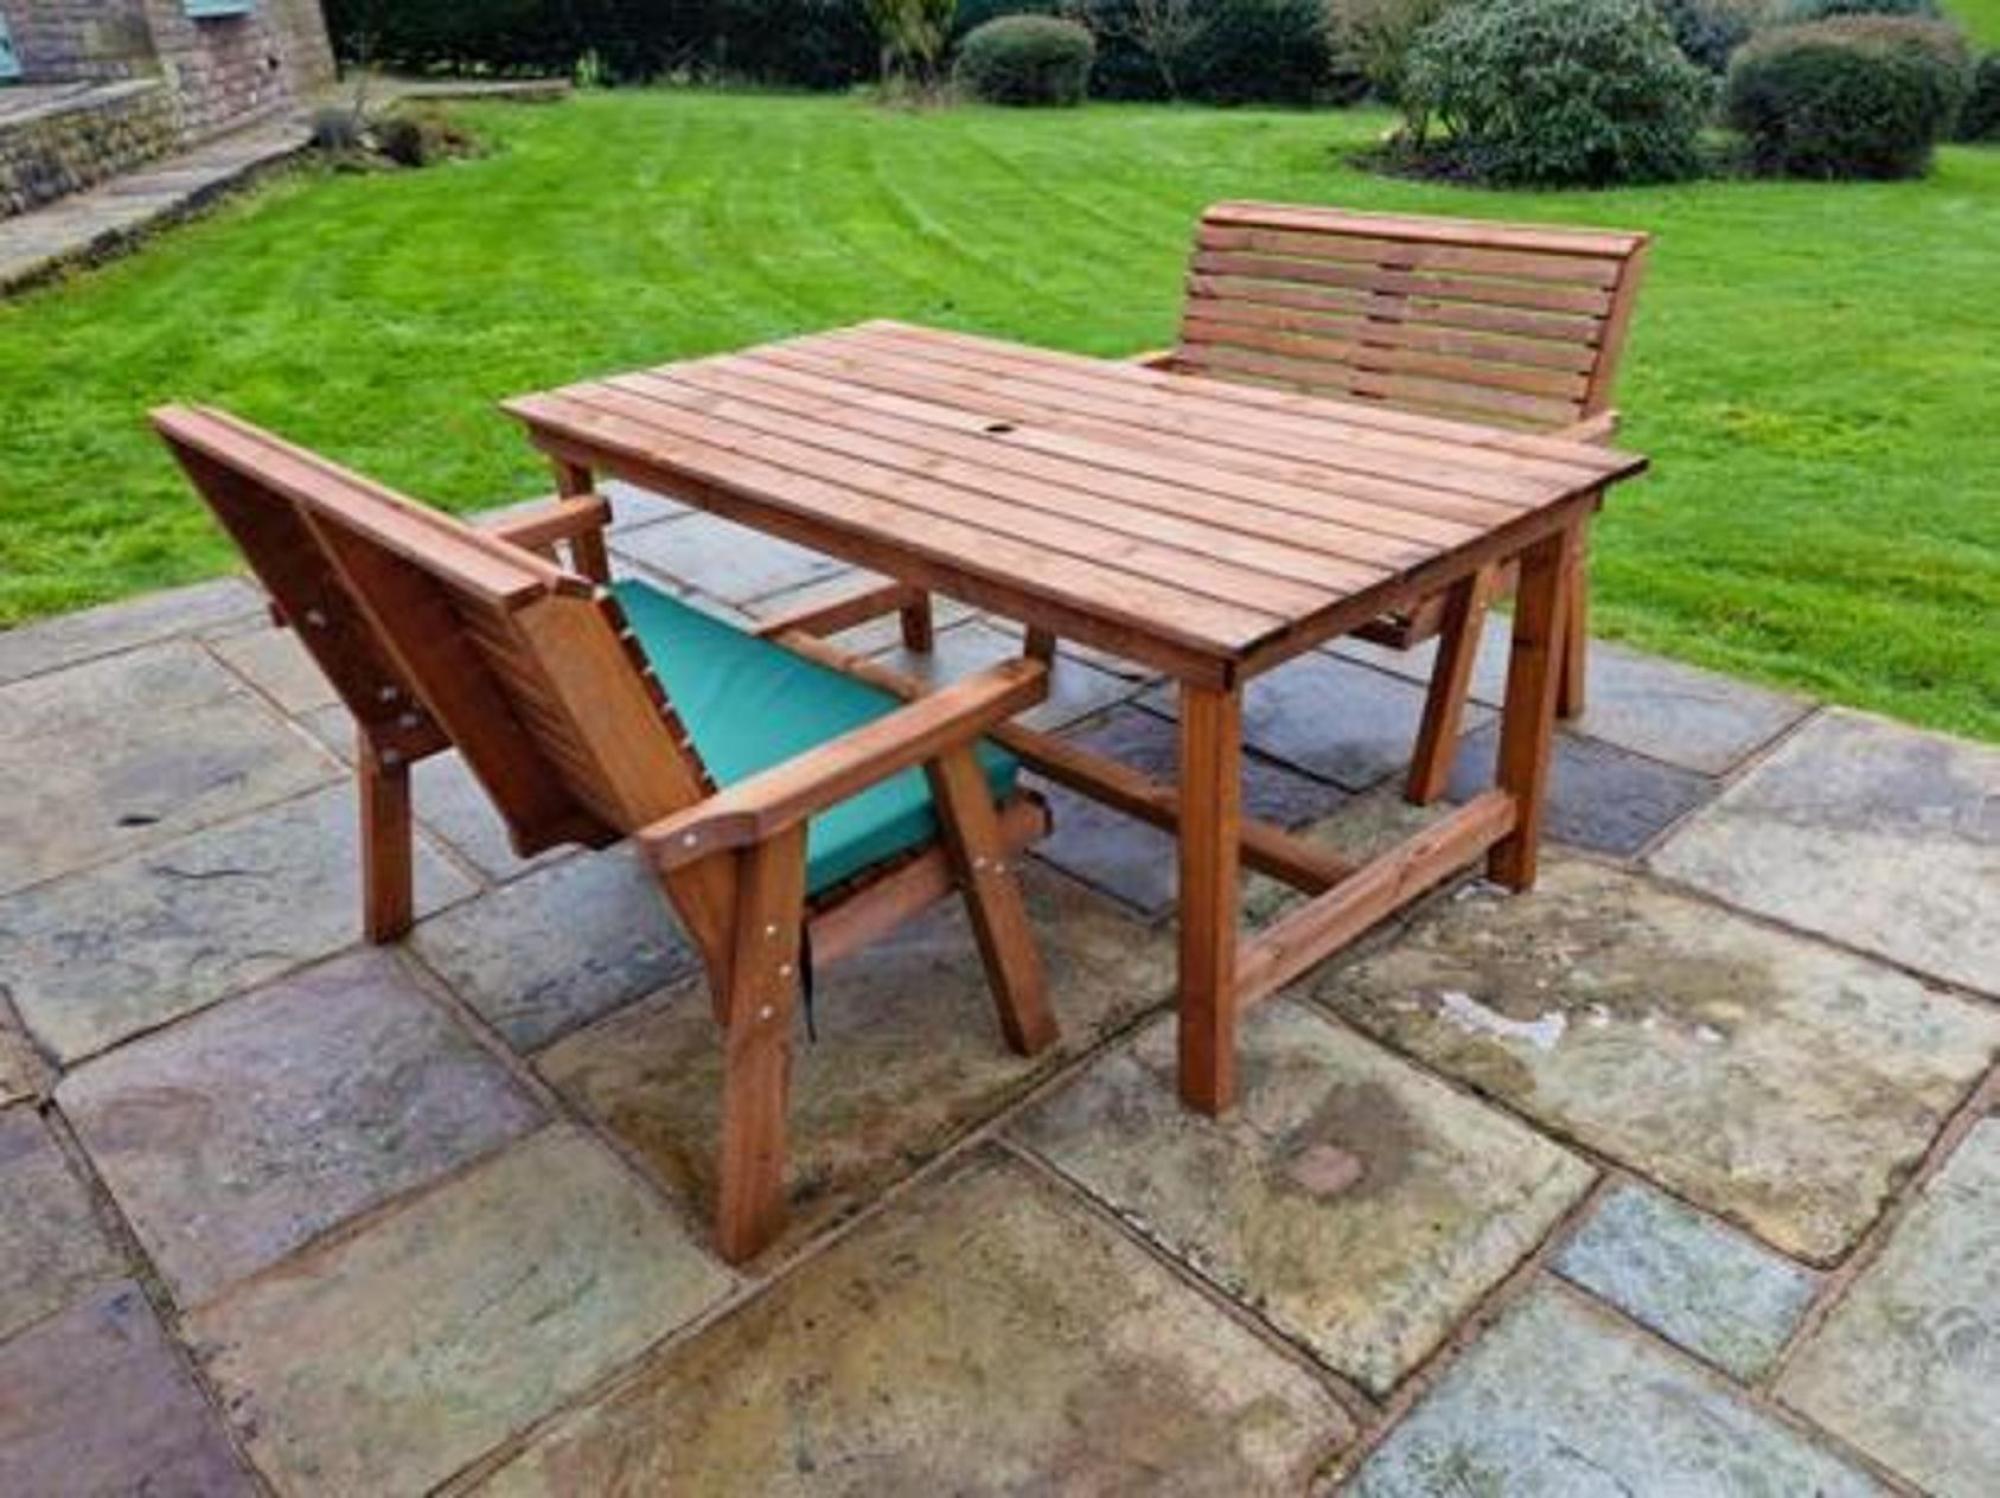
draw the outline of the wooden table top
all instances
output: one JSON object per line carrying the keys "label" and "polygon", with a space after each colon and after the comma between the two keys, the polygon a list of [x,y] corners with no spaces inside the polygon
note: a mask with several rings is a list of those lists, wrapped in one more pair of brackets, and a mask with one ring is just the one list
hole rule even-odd
{"label": "wooden table top", "polygon": [[1609,483],[1642,470],[1645,460],[1604,448],[883,321],[518,397],[505,406],[556,457],[691,498],[706,508],[924,586],[1188,676],[1268,664],[1354,627],[1536,537]]}

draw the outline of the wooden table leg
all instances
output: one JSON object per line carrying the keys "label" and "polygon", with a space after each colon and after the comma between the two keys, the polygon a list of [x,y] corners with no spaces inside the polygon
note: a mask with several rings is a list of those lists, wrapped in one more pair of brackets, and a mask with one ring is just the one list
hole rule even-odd
{"label": "wooden table leg", "polygon": [[[569,543],[576,570],[597,583],[609,583],[610,571],[604,532],[595,527],[577,533]],[[568,497],[591,493],[594,486],[594,476],[590,468],[561,459],[554,459],[553,464],[558,495]]]}
{"label": "wooden table leg", "polygon": [[1580,540],[1576,527],[1569,527],[1534,544],[1522,556],[1496,774],[1499,789],[1514,797],[1517,813],[1513,830],[1489,855],[1489,877],[1512,890],[1525,890],[1534,884],[1565,639],[1570,622],[1569,592],[1575,581],[1574,559]]}
{"label": "wooden table leg", "polygon": [[1235,1088],[1236,963],[1241,804],[1241,704],[1239,691],[1182,684],[1179,741],[1180,806],[1179,851],[1179,1085],[1184,1103],[1204,1113],[1218,1116],[1232,1104]]}
{"label": "wooden table leg", "polygon": [[1495,569],[1488,566],[1461,580],[1450,590],[1405,794],[1409,803],[1428,806],[1444,793],[1458,748],[1458,738],[1489,602],[1497,579]]}

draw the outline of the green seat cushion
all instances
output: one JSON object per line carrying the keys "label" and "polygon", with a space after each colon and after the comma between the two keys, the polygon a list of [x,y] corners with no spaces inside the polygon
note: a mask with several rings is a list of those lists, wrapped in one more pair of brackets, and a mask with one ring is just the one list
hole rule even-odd
{"label": "green seat cushion", "polygon": [[[641,582],[625,579],[612,587],[645,654],[717,785],[725,788],[885,715],[903,704],[893,694],[756,637]],[[811,819],[808,834],[808,892],[816,894],[875,864],[927,843],[938,832],[928,782],[920,767],[879,782]],[[982,739],[976,753],[997,801],[1012,793],[1020,767],[1015,757]]]}

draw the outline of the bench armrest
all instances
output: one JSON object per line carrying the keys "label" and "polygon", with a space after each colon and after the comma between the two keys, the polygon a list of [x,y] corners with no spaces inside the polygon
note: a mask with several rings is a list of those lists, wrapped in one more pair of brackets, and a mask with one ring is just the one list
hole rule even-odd
{"label": "bench armrest", "polygon": [[1151,369],[1167,370],[1173,368],[1177,355],[1173,348],[1151,350],[1128,356],[1122,361]]}
{"label": "bench armrest", "polygon": [[1607,409],[1560,429],[1550,435],[1564,440],[1602,446],[1609,446],[1617,435],[1620,414],[1614,409]]}
{"label": "bench armrest", "polygon": [[1047,669],[1041,662],[1020,659],[1005,662],[912,702],[876,720],[747,779],[639,831],[635,839],[656,868],[667,872],[717,853],[756,844],[901,771],[971,744],[980,734],[1040,701],[1047,693]]}
{"label": "bench armrest", "polygon": [[531,550],[541,551],[558,543],[574,541],[578,537],[602,532],[612,518],[610,505],[602,496],[588,494],[554,499],[529,509],[488,522],[481,528],[491,535]]}

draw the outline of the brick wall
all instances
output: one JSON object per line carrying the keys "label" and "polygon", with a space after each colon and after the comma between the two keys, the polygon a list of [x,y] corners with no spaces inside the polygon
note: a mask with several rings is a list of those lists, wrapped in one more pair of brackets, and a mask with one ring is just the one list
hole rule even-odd
{"label": "brick wall", "polygon": [[0,220],[85,188],[175,148],[181,137],[177,100],[158,80],[142,79],[113,85],[93,93],[87,101],[57,101],[41,109],[11,115],[0,131]]}

